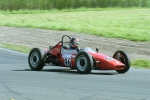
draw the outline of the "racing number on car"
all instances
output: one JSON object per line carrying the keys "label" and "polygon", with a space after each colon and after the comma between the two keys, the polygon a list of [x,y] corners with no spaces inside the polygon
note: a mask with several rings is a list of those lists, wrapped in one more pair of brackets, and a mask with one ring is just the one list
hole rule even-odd
{"label": "racing number on car", "polygon": [[64,64],[67,66],[71,66],[71,59],[69,58],[64,58]]}

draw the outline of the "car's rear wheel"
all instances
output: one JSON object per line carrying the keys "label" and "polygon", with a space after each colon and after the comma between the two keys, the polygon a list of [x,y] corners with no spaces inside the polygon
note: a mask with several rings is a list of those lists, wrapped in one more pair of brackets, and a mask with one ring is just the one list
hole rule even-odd
{"label": "car's rear wheel", "polygon": [[28,58],[28,63],[31,69],[37,71],[42,70],[42,69],[44,66],[43,58],[44,54],[44,52],[39,48],[33,48],[30,52]]}
{"label": "car's rear wheel", "polygon": [[124,65],[125,63],[125,68],[121,70],[115,70],[119,73],[123,73],[127,72],[130,68],[130,59],[128,55],[123,51],[116,51],[113,56],[113,58],[114,58],[123,63]]}
{"label": "car's rear wheel", "polygon": [[81,53],[80,51],[76,57],[76,60],[75,60],[77,71],[81,74],[89,74],[91,71],[93,67],[93,60],[91,56],[86,52],[82,51]]}

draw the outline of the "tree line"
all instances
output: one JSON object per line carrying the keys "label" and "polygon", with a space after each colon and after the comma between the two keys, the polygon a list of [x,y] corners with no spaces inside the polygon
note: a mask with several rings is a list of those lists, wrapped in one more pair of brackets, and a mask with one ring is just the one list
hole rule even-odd
{"label": "tree line", "polygon": [[0,0],[0,10],[18,10],[22,9],[20,10],[29,9],[37,9],[44,10],[57,9],[61,10],[62,9],[70,9],[83,7],[92,8],[98,8],[96,7],[100,8],[113,7],[150,7],[150,0]]}

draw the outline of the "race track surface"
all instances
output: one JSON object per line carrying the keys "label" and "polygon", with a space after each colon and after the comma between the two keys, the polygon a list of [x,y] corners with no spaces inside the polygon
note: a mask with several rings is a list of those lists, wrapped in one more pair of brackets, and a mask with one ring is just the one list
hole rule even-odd
{"label": "race track surface", "polygon": [[127,73],[123,74],[118,74],[117,72],[113,71],[92,71],[91,74],[84,75],[78,74],[76,70],[71,70],[68,68],[55,67],[49,66],[45,66],[43,70],[41,71],[31,71],[28,65],[27,60],[27,55],[20,53],[4,49],[0,49],[0,100],[150,100],[150,70],[140,69],[130,69]]}

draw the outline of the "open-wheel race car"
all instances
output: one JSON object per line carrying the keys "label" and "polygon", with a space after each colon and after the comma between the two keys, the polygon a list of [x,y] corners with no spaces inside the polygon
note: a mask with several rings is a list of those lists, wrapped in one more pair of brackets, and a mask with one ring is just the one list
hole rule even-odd
{"label": "open-wheel race car", "polygon": [[120,50],[115,52],[113,55],[113,57],[108,56],[101,53],[99,53],[99,49],[97,48],[96,47],[96,51],[92,50],[90,47],[86,47],[82,49],[69,49],[70,45],[69,43],[72,38],[71,37],[67,35],[63,35],[62,38],[63,39],[54,46],[49,46],[49,49],[45,51],[39,48],[33,48],[30,52],[28,58],[28,62],[31,69],[37,71],[42,70],[43,67],[47,65],[56,66],[66,67],[70,67],[72,69],[77,69],[78,72],[82,74],[88,74],[92,71],[90,70],[115,70],[119,73],[124,73],[128,71],[130,67],[130,59],[127,54],[123,51]]}

